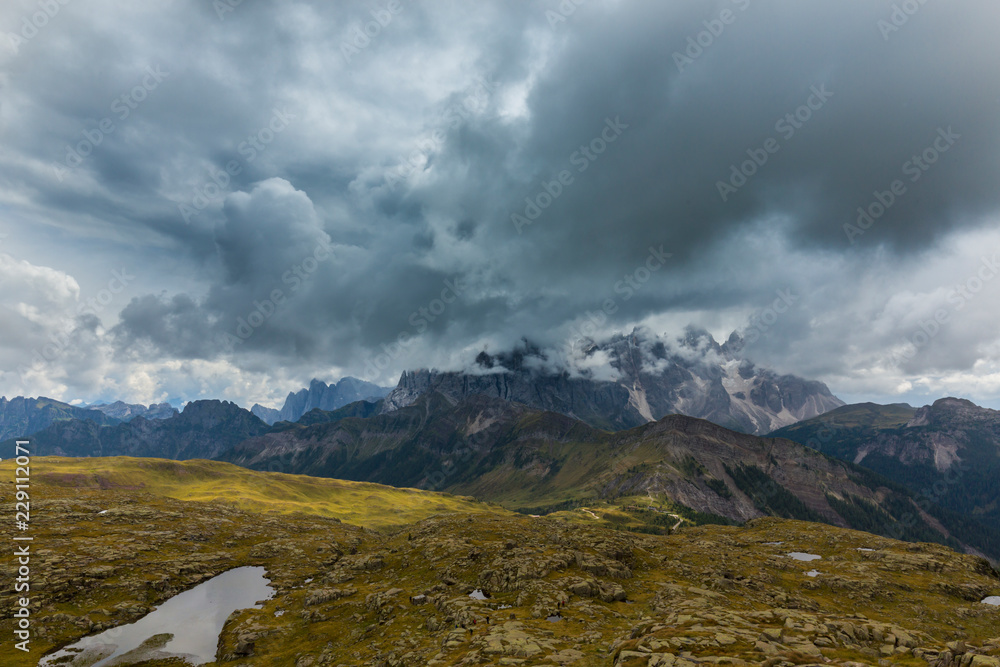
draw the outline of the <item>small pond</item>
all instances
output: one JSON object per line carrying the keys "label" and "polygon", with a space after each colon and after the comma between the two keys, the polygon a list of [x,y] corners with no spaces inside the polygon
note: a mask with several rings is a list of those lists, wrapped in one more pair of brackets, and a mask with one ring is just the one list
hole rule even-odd
{"label": "small pond", "polygon": [[[55,665],[70,667],[103,667],[124,657],[134,661],[181,657],[195,666],[214,661],[219,637],[226,619],[236,610],[261,607],[256,602],[269,599],[274,593],[263,567],[240,567],[223,573],[169,599],[134,623],[113,628],[89,637],[45,657],[38,663],[40,667]],[[68,656],[74,656],[70,662],[57,662]]]}

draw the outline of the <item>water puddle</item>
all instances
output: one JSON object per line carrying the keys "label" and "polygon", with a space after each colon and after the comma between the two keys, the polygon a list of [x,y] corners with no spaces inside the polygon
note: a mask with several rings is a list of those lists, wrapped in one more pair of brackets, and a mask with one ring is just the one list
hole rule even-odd
{"label": "water puddle", "polygon": [[787,554],[790,557],[796,560],[805,562],[809,562],[821,559],[823,556],[818,555],[800,552],[792,552]]}
{"label": "water puddle", "polygon": [[823,573],[814,569],[806,573],[807,576],[810,577],[814,578]]}
{"label": "water puddle", "polygon": [[546,620],[550,621],[555,622],[563,620],[564,617],[557,613],[558,614],[554,614],[547,617]]}
{"label": "water puddle", "polygon": [[219,637],[226,619],[233,611],[249,608],[261,608],[256,602],[272,598],[274,593],[263,567],[240,567],[223,573],[169,599],[134,623],[109,629],[97,635],[86,637],[78,642],[45,657],[38,663],[39,667],[103,667],[116,664],[158,659],[181,658],[196,666],[214,661]]}

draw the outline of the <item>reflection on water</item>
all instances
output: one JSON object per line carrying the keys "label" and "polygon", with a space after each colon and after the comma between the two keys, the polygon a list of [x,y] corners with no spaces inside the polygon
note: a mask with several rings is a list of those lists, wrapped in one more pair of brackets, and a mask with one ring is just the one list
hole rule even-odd
{"label": "reflection on water", "polygon": [[[256,602],[272,597],[273,593],[263,567],[241,567],[223,573],[169,599],[135,623],[110,629],[100,634],[84,638],[75,644],[47,656],[39,662],[39,667],[102,667],[148,660],[181,657],[195,666],[214,661],[219,637],[226,619],[236,610],[261,607]],[[68,662],[64,661],[68,656],[74,656]]]}

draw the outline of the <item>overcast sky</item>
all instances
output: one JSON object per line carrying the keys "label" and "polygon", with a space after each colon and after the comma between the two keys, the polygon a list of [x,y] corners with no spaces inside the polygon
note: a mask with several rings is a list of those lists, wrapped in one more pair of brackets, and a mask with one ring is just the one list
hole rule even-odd
{"label": "overcast sky", "polygon": [[756,363],[824,382],[843,400],[922,403],[951,394],[1000,408],[1000,183],[1000,4],[987,0],[835,0],[741,0],[652,2],[600,0],[357,2],[6,0],[0,14],[0,394],[140,402],[214,397],[273,406],[313,377],[331,381],[348,374],[392,385],[404,368],[459,368],[484,348],[501,351],[522,337],[553,347],[572,337],[592,313],[605,334],[640,325],[673,337],[691,323],[722,339],[741,329]]}

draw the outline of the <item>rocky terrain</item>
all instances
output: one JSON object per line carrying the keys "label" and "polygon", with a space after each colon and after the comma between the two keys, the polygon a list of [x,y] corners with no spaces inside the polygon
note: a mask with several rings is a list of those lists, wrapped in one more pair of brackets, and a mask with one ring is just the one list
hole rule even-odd
{"label": "rocky terrain", "polygon": [[[311,667],[336,666],[571,665],[624,667],[714,665],[926,665],[954,667],[1000,666],[1000,608],[980,602],[1000,592],[1000,578],[987,561],[932,544],[908,544],[824,525],[769,518],[755,520],[745,527],[682,527],[670,536],[643,535],[595,527],[584,512],[561,512],[549,517],[509,516],[483,510],[442,514],[374,531],[319,516],[251,512],[224,502],[185,502],[126,488],[49,484],[40,479],[34,493],[31,609],[36,634],[28,660],[6,653],[2,664],[34,665],[42,654],[103,629],[134,621],[160,602],[225,570],[244,565],[264,566],[276,594],[259,608],[234,612],[225,623],[214,664]],[[0,633],[11,636],[11,592],[0,592]],[[806,563],[788,555],[800,552],[819,557]],[[140,663],[148,667],[181,663],[154,659]],[[12,574],[12,558],[2,559],[5,578]],[[3,502],[10,500],[10,484],[3,483]]]}
{"label": "rocky terrain", "polygon": [[[690,329],[677,341],[638,330],[627,336],[618,335],[604,342],[584,340],[572,351],[582,359],[582,368],[568,369],[550,353],[528,344],[512,352],[493,355],[482,352],[464,372],[411,371],[403,374],[397,386],[386,398],[381,411],[388,412],[410,404],[422,395],[434,390],[456,402],[475,393],[517,402],[539,409],[562,413],[599,428],[614,430],[631,428],[675,413],[701,418],[740,432],[762,434],[844,405],[823,384],[758,368],[740,356],[742,341],[736,334],[721,346],[705,331]],[[615,379],[604,379],[592,370],[598,366]]]}

